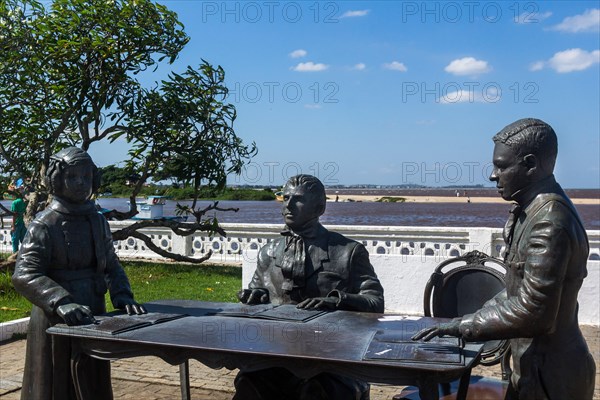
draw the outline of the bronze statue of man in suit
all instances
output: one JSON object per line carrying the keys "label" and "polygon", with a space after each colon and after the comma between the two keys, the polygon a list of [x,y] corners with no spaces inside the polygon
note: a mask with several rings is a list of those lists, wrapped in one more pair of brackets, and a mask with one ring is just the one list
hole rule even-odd
{"label": "bronze statue of man in suit", "polygon": [[[326,198],[324,186],[316,177],[308,175],[298,175],[289,179],[284,188],[282,212],[286,226],[280,238],[273,240],[259,251],[257,267],[248,289],[240,291],[238,296],[243,303],[252,304],[262,303],[297,304],[297,308],[312,309],[347,310],[369,312],[384,312],[383,289],[369,260],[368,253],[362,244],[326,229],[319,223],[319,217],[325,212]],[[301,379],[282,367],[252,372],[240,371],[235,381],[236,393],[234,400],[292,399],[305,400],[324,400],[369,399],[369,384],[335,374],[323,373],[309,379]]]}
{"label": "bronze statue of man in suit", "polygon": [[514,202],[504,233],[506,248],[504,260],[507,267],[506,289],[484,305],[480,310],[436,327],[422,330],[413,338],[428,340],[435,336],[447,335],[460,336],[467,340],[510,339],[513,362],[513,370],[506,399],[533,400],[592,399],[595,381],[595,364],[578,324],[578,307],[577,296],[583,280],[587,275],[587,262],[589,245],[585,230],[574,206],[554,177],[553,173],[557,152],[557,137],[551,126],[540,120],[527,118],[519,120],[507,126],[494,137],[493,169],[490,180],[496,183],[499,192],[503,199]]}

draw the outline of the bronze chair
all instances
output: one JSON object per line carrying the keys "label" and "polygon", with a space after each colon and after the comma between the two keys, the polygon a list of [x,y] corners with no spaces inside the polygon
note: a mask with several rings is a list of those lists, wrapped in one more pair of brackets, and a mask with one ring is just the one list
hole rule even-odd
{"label": "bronze chair", "polygon": [[[489,300],[505,288],[505,282],[504,278],[506,271],[504,264],[497,259],[475,250],[464,255],[446,260],[437,266],[426,285],[424,293],[424,316],[452,318],[475,312],[479,309]],[[509,342],[505,340],[493,340],[485,342],[481,357],[480,364],[488,366],[502,362],[502,380],[508,381],[511,371],[509,362],[510,356]],[[459,382],[456,398],[465,398],[470,378],[470,370]],[[443,396],[449,396],[451,392],[451,383],[444,383],[440,388]],[[410,398],[402,394],[394,396],[394,399]]]}

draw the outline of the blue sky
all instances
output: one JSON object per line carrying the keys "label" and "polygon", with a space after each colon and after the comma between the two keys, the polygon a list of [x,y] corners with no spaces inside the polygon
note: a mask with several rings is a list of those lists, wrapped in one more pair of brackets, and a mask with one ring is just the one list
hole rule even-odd
{"label": "blue sky", "polygon": [[[493,147],[492,136],[510,122],[523,117],[539,117],[552,125],[560,138],[556,177],[566,188],[598,188],[600,184],[600,31],[600,1],[487,2],[483,1],[448,2],[376,1],[250,1],[240,2],[168,0],[161,2],[178,14],[191,41],[173,67],[160,68],[146,79],[159,80],[171,70],[183,71],[186,65],[198,66],[202,58],[226,69],[226,83],[232,91],[228,100],[238,108],[236,131],[246,142],[256,141],[260,152],[240,177],[230,177],[229,184],[281,185],[287,177],[300,172],[318,175],[327,184],[423,184],[437,186],[460,184],[487,184]],[[120,154],[100,148],[91,152],[100,165],[115,163]]]}

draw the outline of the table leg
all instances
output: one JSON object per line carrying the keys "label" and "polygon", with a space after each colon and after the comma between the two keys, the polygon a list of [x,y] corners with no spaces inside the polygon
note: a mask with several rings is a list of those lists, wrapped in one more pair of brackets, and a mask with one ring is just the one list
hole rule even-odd
{"label": "table leg", "polygon": [[419,395],[421,400],[439,400],[438,383],[430,381],[426,381],[424,382],[420,382],[418,386],[419,388]]}
{"label": "table leg", "polygon": [[471,374],[471,370],[470,368],[465,371],[463,375],[460,379],[456,397],[456,400],[466,400],[468,388],[470,381]]}
{"label": "table leg", "polygon": [[190,386],[189,377],[189,360],[186,360],[185,362],[179,365],[180,380],[181,396],[181,400],[191,400]]}
{"label": "table leg", "polygon": [[[102,400],[113,399],[110,368],[110,362],[106,360],[101,360],[93,358],[82,351],[80,341],[76,339],[71,341],[71,345],[70,366],[72,382],[77,400]],[[70,390],[62,388],[67,392],[59,392],[58,396],[62,398]],[[58,395],[55,392],[54,397]]]}

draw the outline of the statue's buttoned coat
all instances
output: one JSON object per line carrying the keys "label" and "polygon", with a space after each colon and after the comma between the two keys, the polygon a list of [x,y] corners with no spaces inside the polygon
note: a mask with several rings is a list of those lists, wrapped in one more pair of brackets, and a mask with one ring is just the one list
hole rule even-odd
{"label": "statue's buttoned coat", "polygon": [[[16,290],[33,303],[28,331],[26,357],[21,399],[26,400],[75,400],[75,388],[72,383],[70,366],[71,356],[71,342],[67,339],[48,335],[45,330],[54,324],[63,322],[55,310],[60,304],[73,303],[89,306],[94,315],[106,312],[104,294],[110,289],[111,298],[121,295],[133,297],[128,280],[115,254],[109,226],[105,218],[97,212],[92,201],[78,206],[56,199],[31,223],[17,259],[15,271],[12,279]],[[84,362],[79,378],[84,384],[83,390],[89,393],[93,399],[112,399],[109,362],[91,359]]]}
{"label": "statue's buttoned coat", "polygon": [[289,291],[281,289],[285,279],[282,272],[283,255],[286,244],[286,237],[281,237],[274,240],[259,250],[257,268],[248,288],[263,288],[268,290],[271,302],[278,304],[298,303],[308,298],[323,297],[333,294],[340,297],[340,309],[369,312],[384,312],[383,289],[370,262],[368,253],[363,245],[338,233],[329,231],[320,225],[314,240],[306,240],[306,260],[305,285]]}
{"label": "statue's buttoned coat", "polygon": [[[370,262],[368,253],[363,245],[338,233],[329,231],[319,223],[312,238],[303,237],[304,255],[304,270],[301,275],[305,278],[300,283],[285,277],[283,272],[285,253],[289,236],[283,236],[262,247],[258,255],[257,267],[249,285],[250,289],[266,289],[269,293],[269,301],[275,304],[297,304],[309,298],[337,297],[337,309],[344,310],[371,312],[384,312],[383,289]],[[245,392],[240,391],[239,382],[243,379],[250,379],[256,387],[261,387],[263,399],[272,399],[274,393],[285,393],[290,396],[289,390],[307,384],[302,379],[281,368],[249,372],[241,371],[236,378],[236,398],[244,399]],[[324,373],[313,378],[327,383],[329,399],[366,398],[369,388],[367,383],[337,374],[333,373]],[[311,392],[302,394],[294,394],[300,399],[313,399]]]}
{"label": "statue's buttoned coat", "polygon": [[587,275],[587,262],[589,246],[585,230],[575,208],[555,179],[551,177],[539,186],[519,215],[505,261],[508,269],[506,277],[506,289],[475,313],[463,317],[460,329],[463,336],[469,340],[510,339],[513,363],[512,384],[517,391],[519,400],[592,400],[595,376],[595,364],[578,325],[578,307],[577,296],[583,280]]}

